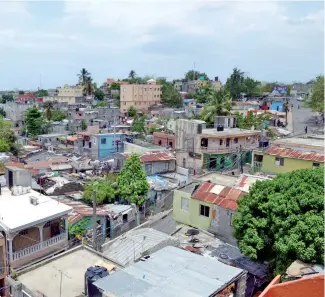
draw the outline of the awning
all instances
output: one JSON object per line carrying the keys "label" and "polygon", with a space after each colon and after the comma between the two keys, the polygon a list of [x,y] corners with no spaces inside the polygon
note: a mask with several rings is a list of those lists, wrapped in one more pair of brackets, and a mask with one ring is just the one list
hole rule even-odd
{"label": "awning", "polygon": [[78,140],[78,137],[74,136],[69,136],[65,139],[68,141],[74,142],[74,141]]}

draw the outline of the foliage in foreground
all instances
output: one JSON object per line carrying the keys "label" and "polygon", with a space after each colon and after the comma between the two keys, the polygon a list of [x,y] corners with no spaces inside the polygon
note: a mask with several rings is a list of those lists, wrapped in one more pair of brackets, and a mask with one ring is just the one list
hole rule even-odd
{"label": "foliage in foreground", "polygon": [[315,169],[310,169],[300,170],[285,174],[278,175],[274,180],[268,181],[258,182],[251,188],[250,192],[239,201],[238,213],[234,218],[235,237],[237,238],[239,247],[242,253],[254,260],[261,261],[269,261],[272,271],[276,273],[283,273],[288,266],[297,259],[309,263],[323,263],[324,259],[324,172],[322,167]]}
{"label": "foliage in foreground", "polygon": [[92,203],[93,199],[94,192],[97,192],[96,197],[96,199],[98,204],[108,203],[114,200],[115,196],[115,191],[113,186],[111,182],[112,181],[107,178],[100,180],[92,181],[86,184],[83,195],[84,199]]}

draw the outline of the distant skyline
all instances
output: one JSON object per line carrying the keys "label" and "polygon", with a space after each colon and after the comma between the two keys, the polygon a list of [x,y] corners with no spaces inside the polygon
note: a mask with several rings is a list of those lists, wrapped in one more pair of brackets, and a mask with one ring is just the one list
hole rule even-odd
{"label": "distant skyline", "polygon": [[173,1],[149,0],[104,1],[100,0],[84,1],[58,1],[4,2],[0,1],[0,90],[19,89],[38,89],[42,75],[42,88],[53,88],[77,82],[77,74],[81,68],[86,68],[92,75],[96,83],[100,85],[108,78],[126,78],[132,69],[140,76],[164,76],[169,79],[182,78],[185,72],[193,68],[206,73],[211,79],[218,75],[223,84],[234,68],[238,67],[248,75],[260,81],[280,81],[286,83],[295,81],[306,82],[324,73],[324,5],[323,1],[313,2],[275,2],[271,1],[251,2],[245,1],[177,0]]}

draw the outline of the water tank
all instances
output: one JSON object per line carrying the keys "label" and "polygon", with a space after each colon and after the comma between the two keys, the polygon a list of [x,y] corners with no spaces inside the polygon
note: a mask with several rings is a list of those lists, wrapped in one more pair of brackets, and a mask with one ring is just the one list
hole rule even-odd
{"label": "water tank", "polygon": [[218,78],[218,76],[215,77],[215,82],[219,81]]}
{"label": "water tank", "polygon": [[198,124],[197,129],[197,134],[202,134],[202,127],[203,129],[202,124]]}
{"label": "water tank", "polygon": [[261,148],[268,147],[269,143],[269,141],[267,140],[262,140],[264,141],[259,141],[259,147]]}
{"label": "water tank", "polygon": [[224,126],[222,125],[217,125],[217,131],[224,131]]}
{"label": "water tank", "polygon": [[101,293],[97,287],[92,284],[97,280],[100,279],[109,275],[109,273],[106,268],[99,266],[95,266],[93,267],[89,267],[86,272],[85,275],[85,286],[84,291],[85,289],[85,295],[89,297],[102,297]]}

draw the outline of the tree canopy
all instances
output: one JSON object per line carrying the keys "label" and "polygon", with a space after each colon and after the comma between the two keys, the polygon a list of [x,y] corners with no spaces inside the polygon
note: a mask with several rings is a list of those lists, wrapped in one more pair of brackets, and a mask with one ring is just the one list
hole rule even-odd
{"label": "tree canopy", "polygon": [[324,76],[318,76],[313,84],[312,93],[310,97],[306,100],[306,106],[310,108],[314,111],[321,112],[319,113],[324,113]]}
{"label": "tree canopy", "polygon": [[145,121],[145,117],[143,116],[140,117],[136,114],[134,118],[132,123],[131,130],[132,132],[136,132],[141,134],[145,134],[147,131],[146,132]]}
{"label": "tree canopy", "polygon": [[165,106],[170,107],[178,108],[182,107],[182,99],[180,94],[174,87],[171,83],[167,82],[165,82],[162,86],[162,102]]}
{"label": "tree canopy", "polygon": [[262,124],[265,122],[263,121],[267,121],[271,120],[272,116],[271,114],[265,113],[258,115],[257,115],[254,113],[250,112],[246,115],[248,116],[241,115],[243,114],[236,113],[237,123],[237,127],[241,129],[251,129],[252,126],[254,126],[254,129],[258,130],[262,128]]}
{"label": "tree canopy", "polygon": [[5,103],[9,101],[10,103],[10,101],[14,101],[14,98],[12,94],[3,94],[1,98],[2,98],[2,103]]}
{"label": "tree canopy", "polygon": [[209,80],[209,79],[206,73],[202,73],[199,71],[193,70],[189,70],[186,74],[185,72],[185,76],[184,80],[188,81],[189,80],[197,80],[201,78],[202,76],[204,80]]}
{"label": "tree canopy", "polygon": [[268,261],[273,272],[277,274],[282,274],[290,263],[298,259],[308,263],[324,263],[324,170],[322,166],[318,168],[299,170],[277,176],[273,180],[258,182],[251,187],[250,192],[239,200],[238,207],[233,223],[235,230],[235,236],[238,241],[238,245],[242,253],[254,260],[261,261]]}
{"label": "tree canopy", "polygon": [[65,119],[66,119],[67,115],[67,113],[58,109],[54,109],[56,110],[53,110],[52,115],[52,120],[55,121],[61,121]]}
{"label": "tree canopy", "polygon": [[137,111],[135,107],[134,106],[130,106],[127,112],[129,117],[135,117],[137,115]]}
{"label": "tree canopy", "polygon": [[85,85],[88,79],[91,78],[91,74],[84,68],[83,68],[79,71],[81,72],[77,75],[79,79],[79,83],[82,85]]}
{"label": "tree canopy", "polygon": [[149,189],[149,185],[146,178],[146,174],[143,168],[143,164],[141,163],[140,158],[136,154],[132,154],[125,162],[123,167],[120,173],[117,178],[117,182],[119,194],[121,197],[137,205],[137,206],[141,206],[145,201],[145,197]]}
{"label": "tree canopy", "polygon": [[82,119],[81,123],[81,127],[82,131],[88,130],[87,129],[87,124],[85,120],[86,119]]}
{"label": "tree canopy", "polygon": [[83,194],[84,199],[92,203],[93,199],[94,192],[96,192],[96,199],[98,204],[108,203],[114,200],[115,196],[115,191],[111,181],[105,178],[106,179],[92,181],[86,184]]}
{"label": "tree canopy", "polygon": [[96,99],[100,101],[102,101],[104,99],[105,95],[103,91],[99,89],[96,89],[94,93],[95,100]]}
{"label": "tree canopy", "polygon": [[41,97],[48,96],[48,91],[43,89],[38,90],[35,94],[36,96]]}
{"label": "tree canopy", "polygon": [[110,86],[110,90],[120,90],[120,84],[116,82],[113,82]]}
{"label": "tree canopy", "polygon": [[44,125],[44,120],[42,112],[35,106],[34,107],[28,108],[26,113],[25,114],[25,121],[28,134],[27,136],[29,135],[33,137],[35,137],[41,134],[43,123]]}

